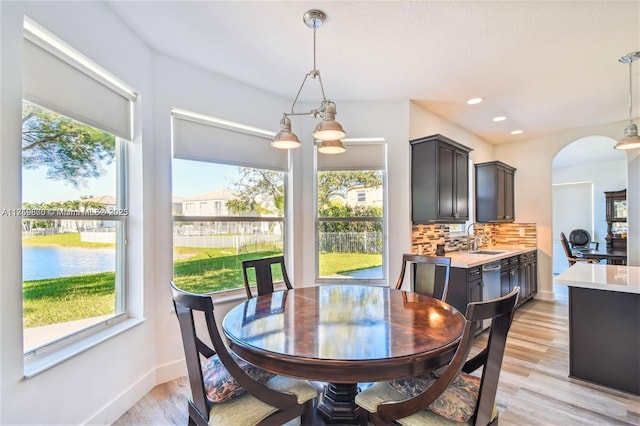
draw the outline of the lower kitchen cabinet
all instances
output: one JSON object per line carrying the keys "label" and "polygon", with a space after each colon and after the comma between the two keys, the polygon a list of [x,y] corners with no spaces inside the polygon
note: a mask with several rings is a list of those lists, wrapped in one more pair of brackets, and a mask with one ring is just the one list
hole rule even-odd
{"label": "lower kitchen cabinet", "polygon": [[501,284],[501,296],[504,296],[510,293],[515,287],[519,285],[519,256],[512,256],[512,257],[501,259],[500,284]]}
{"label": "lower kitchen cabinet", "polygon": [[[458,310],[464,314],[468,303],[482,301],[483,296],[482,267],[477,266],[470,268],[451,268],[448,294],[446,302],[453,306]],[[474,331],[479,334],[482,330],[482,324],[478,320],[474,325]]]}
{"label": "lower kitchen cabinet", "polygon": [[519,273],[519,280],[521,288],[519,299],[519,303],[522,303],[534,297],[537,292],[537,251],[532,251],[520,255],[519,262],[520,262]]}
{"label": "lower kitchen cabinet", "polygon": [[[537,250],[527,252],[500,260],[500,290],[499,294],[503,296],[512,291],[515,286],[520,286],[520,292],[516,308],[534,297],[537,292]],[[493,292],[489,291],[492,287],[490,283],[483,283],[483,264],[469,268],[451,267],[448,294],[446,302],[453,306],[461,312],[465,312],[468,303],[482,301],[484,297],[498,297],[490,294],[497,294],[497,287]],[[482,325],[479,321],[475,326],[476,333],[482,332]]]}

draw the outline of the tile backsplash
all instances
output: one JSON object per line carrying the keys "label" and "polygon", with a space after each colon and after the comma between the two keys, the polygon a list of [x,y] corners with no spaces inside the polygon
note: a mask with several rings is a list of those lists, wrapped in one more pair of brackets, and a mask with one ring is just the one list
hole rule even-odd
{"label": "tile backsplash", "polygon": [[[537,244],[537,229],[535,223],[504,223],[500,224],[486,223],[477,223],[473,225],[473,234],[480,237],[479,246],[506,245],[520,245],[535,248]],[[466,250],[467,246],[467,233],[454,232],[450,233],[448,224],[431,224],[427,225],[412,225],[412,253],[431,255],[435,254],[437,244],[445,243],[445,251]]]}

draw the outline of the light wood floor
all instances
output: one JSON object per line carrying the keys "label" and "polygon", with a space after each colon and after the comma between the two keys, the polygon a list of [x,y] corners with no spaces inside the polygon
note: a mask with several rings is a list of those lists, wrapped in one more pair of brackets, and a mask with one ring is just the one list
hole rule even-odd
{"label": "light wood floor", "polygon": [[[640,397],[568,378],[568,327],[566,294],[560,289],[561,300],[554,302],[530,301],[518,310],[510,331],[496,401],[500,412],[499,425],[506,426],[538,425],[542,426],[625,425],[640,425]],[[186,396],[188,392],[188,382],[184,377],[176,380],[157,386],[118,420],[114,425],[187,425]]]}

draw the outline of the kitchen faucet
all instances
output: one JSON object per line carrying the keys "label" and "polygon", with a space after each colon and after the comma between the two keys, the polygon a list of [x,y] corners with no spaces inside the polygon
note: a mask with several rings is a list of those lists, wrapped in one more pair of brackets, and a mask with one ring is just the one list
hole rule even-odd
{"label": "kitchen faucet", "polygon": [[468,225],[466,233],[467,235],[467,251],[477,251],[478,249],[478,237],[474,236],[473,238],[471,237],[469,232],[471,227],[477,223],[473,222]]}

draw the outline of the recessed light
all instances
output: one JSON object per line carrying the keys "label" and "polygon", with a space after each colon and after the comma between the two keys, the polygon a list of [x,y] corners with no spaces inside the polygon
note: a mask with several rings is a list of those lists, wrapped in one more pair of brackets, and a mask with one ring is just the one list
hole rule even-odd
{"label": "recessed light", "polygon": [[514,130],[510,132],[512,133],[510,134],[514,135],[518,135],[523,133],[523,130]]}
{"label": "recessed light", "polygon": [[492,119],[494,122],[498,122],[506,120],[507,117],[505,116],[497,116]]}
{"label": "recessed light", "polygon": [[476,97],[478,98],[472,98],[467,100],[467,104],[472,105],[478,104],[482,102],[484,99],[480,97]]}

